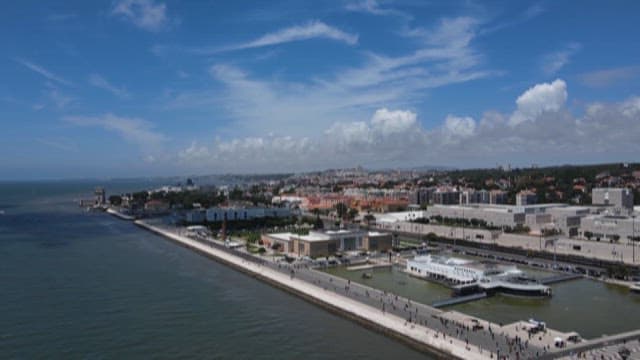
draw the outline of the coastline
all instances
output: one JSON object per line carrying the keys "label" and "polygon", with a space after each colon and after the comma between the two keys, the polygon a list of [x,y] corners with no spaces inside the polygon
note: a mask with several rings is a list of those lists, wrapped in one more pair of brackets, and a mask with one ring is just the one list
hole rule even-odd
{"label": "coastline", "polygon": [[284,274],[264,266],[245,260],[240,257],[203,244],[167,230],[163,229],[140,220],[135,220],[135,225],[157,234],[251,276],[266,282],[273,286],[298,296],[310,302],[358,323],[368,328],[392,337],[414,348],[441,358],[472,359],[489,359],[491,354],[486,350],[481,354],[475,346],[467,347],[463,341],[454,338],[444,339],[440,336],[435,337],[436,331],[420,325],[407,326],[405,319],[388,313],[384,314],[378,309],[329,291],[305,281],[289,277]]}
{"label": "coastline", "polygon": [[114,216],[123,220],[124,220],[132,221],[136,219],[132,216],[127,215],[123,214],[120,212],[109,207],[106,211],[108,213]]}

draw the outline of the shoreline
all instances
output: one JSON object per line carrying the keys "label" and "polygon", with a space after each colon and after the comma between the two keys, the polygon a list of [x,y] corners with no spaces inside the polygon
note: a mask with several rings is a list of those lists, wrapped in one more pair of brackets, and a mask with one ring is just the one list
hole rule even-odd
{"label": "shoreline", "polygon": [[141,220],[133,221],[138,226],[168,239],[257,279],[264,281],[275,287],[288,292],[325,309],[335,314],[340,315],[365,327],[398,340],[413,348],[440,358],[473,359],[490,359],[491,353],[484,349],[482,355],[475,346],[467,346],[463,341],[454,338],[444,339],[440,336],[435,337],[436,331],[421,325],[407,326],[404,319],[389,313],[383,314],[378,309],[329,291],[300,279],[292,278],[270,268],[251,262],[247,261],[240,257],[203,244],[172,232],[147,223]]}

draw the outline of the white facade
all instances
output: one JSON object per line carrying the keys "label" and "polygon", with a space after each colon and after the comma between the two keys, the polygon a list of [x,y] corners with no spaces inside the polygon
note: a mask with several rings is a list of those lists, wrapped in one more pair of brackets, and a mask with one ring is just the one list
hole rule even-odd
{"label": "white facade", "polygon": [[592,205],[610,206],[615,214],[626,213],[633,211],[634,200],[632,191],[627,188],[594,188],[592,191]]}
{"label": "white facade", "polygon": [[239,220],[249,220],[258,218],[273,217],[287,217],[291,216],[291,210],[287,208],[219,208],[210,208],[206,210],[206,220],[210,222],[222,221],[226,218],[228,221]]}

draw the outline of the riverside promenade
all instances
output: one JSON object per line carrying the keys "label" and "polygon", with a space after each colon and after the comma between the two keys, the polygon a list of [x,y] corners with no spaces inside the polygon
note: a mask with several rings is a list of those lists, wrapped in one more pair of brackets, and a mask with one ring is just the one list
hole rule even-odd
{"label": "riverside promenade", "polygon": [[497,359],[497,354],[466,343],[466,341],[450,336],[426,326],[415,324],[408,324],[407,319],[365,304],[299,278],[295,274],[295,270],[290,275],[261,263],[249,260],[239,254],[237,255],[181,235],[169,229],[153,225],[137,219],[134,223],[141,227],[161,235],[178,243],[246,273],[268,282],[277,287],[286,290],[337,313],[341,314],[366,326],[403,341],[416,348],[443,358],[472,359]]}

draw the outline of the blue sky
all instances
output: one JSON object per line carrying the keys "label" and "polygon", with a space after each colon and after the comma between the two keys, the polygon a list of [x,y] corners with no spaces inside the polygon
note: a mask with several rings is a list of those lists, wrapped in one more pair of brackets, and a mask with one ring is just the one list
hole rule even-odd
{"label": "blue sky", "polygon": [[113,1],[21,1],[4,4],[0,17],[0,39],[4,48],[0,69],[0,108],[2,112],[0,179],[149,176],[154,175],[296,171],[361,165],[374,168],[431,165],[483,167],[509,163],[515,165],[637,161],[640,150],[640,41],[636,24],[640,3],[629,1],[594,2],[548,1],[525,2],[423,1],[204,1],[119,0]]}

